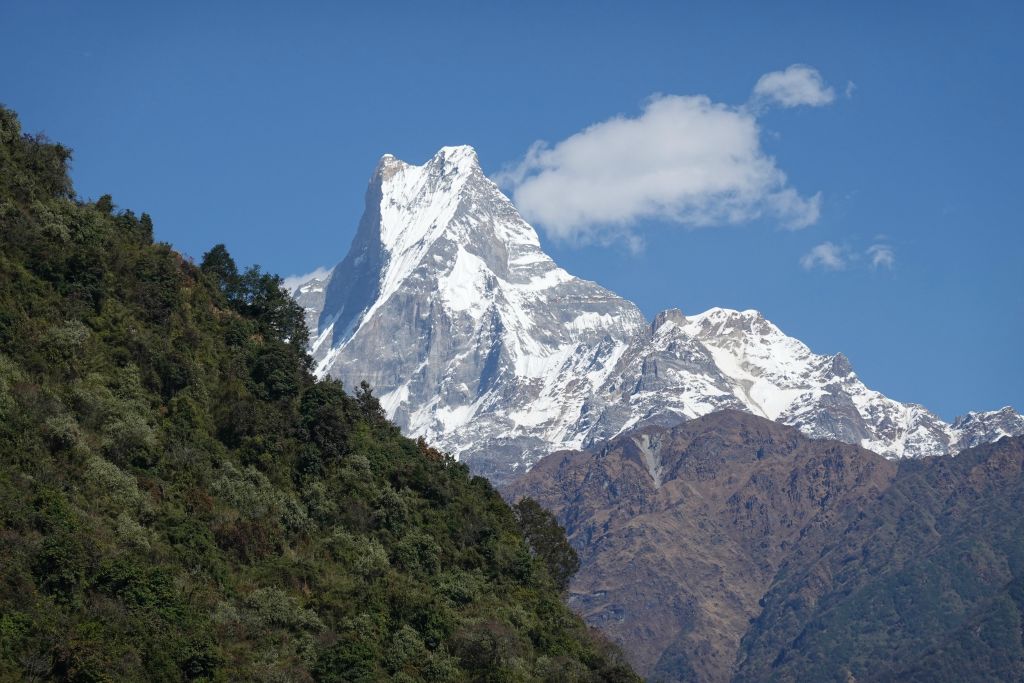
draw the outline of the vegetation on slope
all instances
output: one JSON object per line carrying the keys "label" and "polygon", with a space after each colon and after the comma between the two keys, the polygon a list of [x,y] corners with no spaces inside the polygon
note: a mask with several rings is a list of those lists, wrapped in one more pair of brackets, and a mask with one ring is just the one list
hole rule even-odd
{"label": "vegetation on slope", "polygon": [[582,568],[572,581],[568,597],[576,610],[621,645],[636,670],[653,681],[719,683],[731,680],[741,639],[760,610],[759,600],[772,584],[773,578],[808,532],[825,524],[840,506],[864,507],[886,487],[897,469],[894,463],[853,445],[809,439],[792,427],[740,411],[724,410],[670,427],[651,425],[626,433],[589,451],[563,451],[544,458],[510,488],[510,495],[529,495],[559,515],[582,558]]}
{"label": "vegetation on slope", "polygon": [[738,411],[721,411],[671,427],[649,426],[623,435],[589,452],[564,451],[547,456],[511,487],[510,495],[528,494],[557,513],[582,556],[582,568],[569,589],[571,605],[622,645],[637,670],[655,681],[813,681],[1024,681],[1024,437],[1009,437],[950,456],[892,462],[857,446],[807,438],[794,428]]}
{"label": "vegetation on slope", "polygon": [[[558,589],[573,558],[531,547],[523,534],[550,539],[544,516],[515,516],[487,482],[424,443],[406,439],[386,419],[367,386],[350,395],[335,381],[316,381],[310,376],[302,311],[280,290],[280,279],[254,268],[239,273],[226,250],[215,247],[198,267],[153,239],[150,217],[116,210],[108,195],[93,203],[76,200],[66,171],[70,150],[23,133],[13,112],[0,108],[0,548],[0,679],[116,680],[527,681],[635,680],[620,658],[562,604]],[[522,528],[532,518],[540,529]]]}
{"label": "vegetation on slope", "polygon": [[962,681],[1024,681],[1024,437],[1005,437],[997,443],[974,447],[955,456],[901,462],[894,483],[867,509],[848,507],[833,523],[808,535],[764,598],[764,609],[744,638],[737,681],[787,680]]}

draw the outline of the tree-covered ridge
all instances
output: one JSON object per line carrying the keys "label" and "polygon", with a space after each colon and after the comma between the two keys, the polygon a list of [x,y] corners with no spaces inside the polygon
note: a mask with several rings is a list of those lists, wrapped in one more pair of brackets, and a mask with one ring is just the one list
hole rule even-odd
{"label": "tree-covered ridge", "polygon": [[66,173],[70,150],[22,132],[13,112],[0,108],[0,542],[0,680],[78,680],[563,681],[636,680],[622,660],[561,603],[558,587],[567,561],[544,526],[545,548],[528,545],[513,513],[487,482],[424,443],[406,439],[388,422],[367,386],[349,396],[337,381],[315,381],[308,371],[302,311],[280,290],[280,280],[255,268],[239,273],[226,250],[215,247],[198,267],[152,239],[152,220],[116,209],[108,195],[93,203],[77,200]]}

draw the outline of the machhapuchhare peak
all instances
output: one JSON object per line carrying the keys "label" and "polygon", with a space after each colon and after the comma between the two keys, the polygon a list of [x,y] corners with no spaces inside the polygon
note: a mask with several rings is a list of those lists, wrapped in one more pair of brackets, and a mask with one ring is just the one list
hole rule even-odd
{"label": "machhapuchhare peak", "polygon": [[671,308],[647,322],[637,306],[596,284],[567,274],[541,248],[537,234],[493,181],[486,177],[471,146],[444,147],[421,167],[384,155],[373,173],[366,194],[366,207],[347,256],[325,276],[299,285],[293,293],[306,311],[316,375],[340,378],[348,387],[369,381],[390,418],[411,436],[423,436],[499,484],[509,480],[552,451],[586,447],[648,422],[667,424],[731,408],[795,426],[810,437],[837,439],[894,458],[947,454],[1024,431],[1024,418],[1011,408],[969,413],[948,424],[921,405],[897,402],[863,385],[844,354],[818,355],[753,310],[739,311],[716,308],[691,316]]}

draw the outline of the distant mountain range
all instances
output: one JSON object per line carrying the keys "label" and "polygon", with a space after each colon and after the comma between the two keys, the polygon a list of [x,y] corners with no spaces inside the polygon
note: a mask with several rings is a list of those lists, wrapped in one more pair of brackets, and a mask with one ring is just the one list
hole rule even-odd
{"label": "distant mountain range", "polygon": [[640,425],[674,423],[731,407],[794,426],[807,435],[855,444],[892,458],[943,454],[1024,432],[1024,417],[1012,409],[971,413],[948,424],[920,405],[900,403],[864,386],[843,354],[817,355],[756,312],[714,309],[691,316],[672,308],[648,322],[633,303],[559,268],[541,248],[535,230],[521,218],[511,202],[482,171],[472,147],[445,147],[424,165],[413,166],[386,154],[371,176],[364,213],[348,255],[326,277],[305,282],[293,292],[306,311],[317,375],[341,378],[349,387],[368,380],[391,418],[410,435],[424,437],[468,462],[473,469],[501,484],[554,450],[586,447]]}
{"label": "distant mountain range", "polygon": [[634,430],[588,451],[563,451],[548,456],[506,491],[513,498],[528,495],[556,513],[581,557],[581,569],[570,586],[569,605],[623,646],[640,674],[657,681],[1020,681],[1024,673],[1024,437],[1009,437],[950,456],[892,461],[861,448],[833,441],[807,439],[799,430],[740,411],[725,410],[671,427],[650,426]]}

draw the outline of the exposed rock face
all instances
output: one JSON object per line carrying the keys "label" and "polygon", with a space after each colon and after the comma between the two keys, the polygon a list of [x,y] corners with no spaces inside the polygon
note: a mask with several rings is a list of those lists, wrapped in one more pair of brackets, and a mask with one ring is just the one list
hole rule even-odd
{"label": "exposed rock face", "polygon": [[552,453],[508,489],[512,497],[528,495],[558,514],[583,562],[569,589],[570,605],[622,645],[640,674],[663,681],[864,680],[937,680],[955,670],[961,680],[977,680],[968,668],[975,665],[986,680],[1018,680],[1024,673],[1024,478],[1024,437],[1008,438],[951,456],[894,462],[852,445],[807,439],[799,430],[730,409],[670,427],[650,426],[628,432],[593,450]]}
{"label": "exposed rock face", "polygon": [[647,333],[636,338],[606,382],[584,406],[584,416],[598,415],[595,420],[582,419],[578,427],[584,445],[606,439],[644,421],[675,415],[691,418],[725,408],[735,408],[794,426],[813,438],[830,438],[859,445],[889,457],[917,457],[952,452],[1006,435],[1024,433],[1024,418],[1011,409],[967,415],[951,426],[919,405],[900,403],[866,387],[853,371],[848,359],[841,353],[830,356],[816,355],[800,341],[790,337],[756,311],[735,311],[717,308],[686,318],[677,310],[660,313]]}
{"label": "exposed rock face", "polygon": [[295,294],[307,312],[317,373],[342,379],[349,387],[369,380],[391,418],[412,436],[423,436],[467,461],[473,469],[500,484],[555,449],[585,447],[642,424],[670,424],[731,407],[796,426],[807,435],[861,445],[891,458],[951,452],[1007,434],[1024,433],[1024,418],[1012,410],[970,414],[949,425],[919,405],[899,403],[863,386],[844,355],[816,355],[755,311],[711,310],[688,317],[676,308],[659,314],[649,325],[634,304],[561,269],[542,250],[536,233],[481,169],[470,147],[446,147],[421,167],[383,156],[370,181],[365,211],[348,254],[327,277],[300,285]]}
{"label": "exposed rock face", "polygon": [[481,170],[471,147],[444,148],[424,166],[411,166],[388,156],[381,160],[367,194],[367,207],[349,255],[333,270],[322,305],[312,298],[300,299],[317,323],[312,349],[319,374],[341,378],[349,385],[368,380],[391,417],[409,434],[422,436],[469,459],[476,470],[500,479],[547,450],[550,443],[562,443],[577,420],[583,402],[607,376],[632,337],[647,324],[636,306],[591,282],[575,278],[560,268],[540,249],[538,236]]}
{"label": "exposed rock face", "polygon": [[952,425],[953,431],[958,434],[958,440],[956,444],[956,450],[977,446],[982,444],[995,442],[1004,436],[1024,434],[1024,417],[1008,406],[999,410],[986,412],[971,412],[955,419]]}

